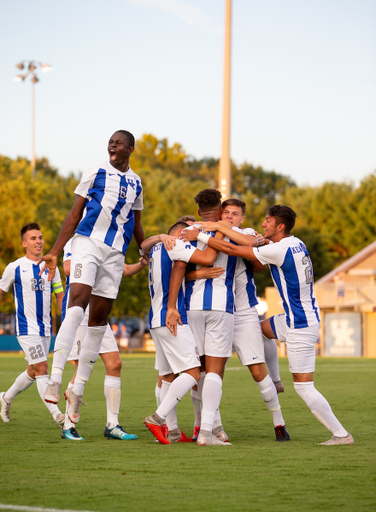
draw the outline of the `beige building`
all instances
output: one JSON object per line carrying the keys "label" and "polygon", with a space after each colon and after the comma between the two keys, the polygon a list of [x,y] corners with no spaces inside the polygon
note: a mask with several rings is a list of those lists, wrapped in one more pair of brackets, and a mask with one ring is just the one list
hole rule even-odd
{"label": "beige building", "polygon": [[[376,241],[369,245],[315,283],[315,292],[321,311],[321,322],[320,345],[317,353],[328,356],[355,357],[359,356],[368,357],[376,357]],[[265,292],[265,298],[268,304],[267,316],[283,313],[282,302],[278,294],[274,288],[267,288]],[[285,347],[281,343],[279,349],[281,356],[285,355]]]}

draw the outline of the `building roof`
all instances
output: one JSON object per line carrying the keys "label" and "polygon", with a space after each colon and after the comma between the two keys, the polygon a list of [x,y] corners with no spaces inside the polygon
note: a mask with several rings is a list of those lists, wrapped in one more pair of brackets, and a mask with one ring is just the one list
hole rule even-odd
{"label": "building roof", "polygon": [[341,272],[346,272],[354,267],[376,252],[376,240],[363,249],[340,265],[317,281],[315,284],[319,285],[330,282],[334,279],[335,275]]}

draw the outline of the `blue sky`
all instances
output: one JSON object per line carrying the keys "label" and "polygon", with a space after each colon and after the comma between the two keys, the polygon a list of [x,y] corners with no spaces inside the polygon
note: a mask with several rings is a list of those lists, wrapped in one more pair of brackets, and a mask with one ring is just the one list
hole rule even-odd
{"label": "blue sky", "polygon": [[[40,75],[40,81],[36,86],[36,153],[49,159],[62,173],[79,172],[106,158],[107,139],[116,129],[129,129],[138,139],[144,132],[182,144],[187,153],[197,158],[206,156],[219,157],[221,140],[225,0],[109,0],[105,2],[81,0],[59,2],[52,0],[13,0],[0,5],[1,32],[0,105],[0,153],[13,158],[19,155],[31,157],[31,83],[12,81],[17,71],[14,65],[23,60],[35,60],[53,65],[53,72]],[[376,2],[372,0],[284,0],[233,0],[231,146],[231,156],[238,165],[244,161],[290,176],[300,185],[318,185],[326,181],[358,181],[376,170],[375,144],[376,140]]]}

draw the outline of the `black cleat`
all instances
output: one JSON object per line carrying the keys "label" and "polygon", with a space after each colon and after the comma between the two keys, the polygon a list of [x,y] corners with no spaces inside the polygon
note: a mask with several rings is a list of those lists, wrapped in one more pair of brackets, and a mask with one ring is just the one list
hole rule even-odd
{"label": "black cleat", "polygon": [[276,441],[279,442],[286,441],[290,441],[291,439],[290,435],[287,430],[285,425],[279,425],[275,427]]}

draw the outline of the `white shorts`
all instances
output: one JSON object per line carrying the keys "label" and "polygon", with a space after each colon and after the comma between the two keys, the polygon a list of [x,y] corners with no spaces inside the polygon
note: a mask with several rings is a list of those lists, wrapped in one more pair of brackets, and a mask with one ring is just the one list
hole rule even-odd
{"label": "white shorts", "polygon": [[79,283],[88,285],[92,287],[92,294],[111,299],[116,299],[118,292],[124,268],[124,262],[125,258],[123,254],[101,242],[81,235],[76,234],[72,240],[72,254],[70,278],[70,284],[75,283]]}
{"label": "white shorts", "polygon": [[169,329],[165,326],[154,328],[150,330],[150,332],[156,348],[156,362],[158,369],[160,375],[167,375],[172,373],[176,374],[186,370],[200,366],[200,361],[197,346],[191,330],[188,325],[177,325],[177,336],[173,336]]}
{"label": "white shorts", "polygon": [[28,335],[23,336],[17,336],[17,339],[21,347],[25,354],[28,364],[31,365],[37,364],[47,360],[50,344],[51,338],[50,336]]}
{"label": "white shorts", "polygon": [[[87,325],[81,325],[77,329],[75,338],[73,346],[67,360],[70,361],[75,361],[79,359],[80,351],[81,353],[82,343],[86,334],[88,327]],[[102,340],[100,349],[99,354],[114,352],[119,352],[115,337],[111,328],[108,324],[104,335]]]}
{"label": "white shorts", "polygon": [[289,371],[292,373],[310,373],[315,371],[316,348],[316,344],[319,338],[320,323],[319,322],[311,326],[303,328],[290,328],[287,326],[284,313],[270,318],[270,322],[277,339],[286,342],[287,351],[287,355],[289,363]]}
{"label": "white shorts", "polygon": [[188,322],[191,328],[197,344],[200,356],[205,355],[213,357],[232,357],[232,344],[234,328],[234,315],[226,312],[218,311],[194,311],[187,311]]}
{"label": "white shorts", "polygon": [[263,363],[265,362],[264,349],[261,327],[256,307],[254,307],[234,313],[234,328],[233,347],[238,356],[241,363],[244,366]]}

